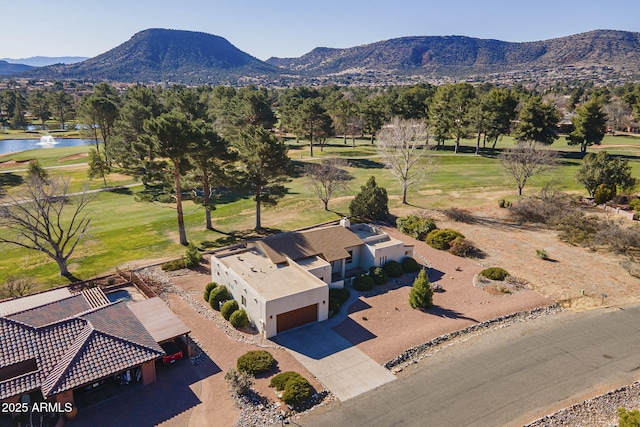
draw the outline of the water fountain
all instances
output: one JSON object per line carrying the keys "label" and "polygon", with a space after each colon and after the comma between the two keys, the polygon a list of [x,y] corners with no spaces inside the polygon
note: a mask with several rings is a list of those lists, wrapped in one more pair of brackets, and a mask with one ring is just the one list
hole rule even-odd
{"label": "water fountain", "polygon": [[39,143],[35,144],[41,146],[46,147],[52,147],[59,143],[60,142],[55,141],[54,137],[50,135],[45,135],[47,136],[42,136]]}

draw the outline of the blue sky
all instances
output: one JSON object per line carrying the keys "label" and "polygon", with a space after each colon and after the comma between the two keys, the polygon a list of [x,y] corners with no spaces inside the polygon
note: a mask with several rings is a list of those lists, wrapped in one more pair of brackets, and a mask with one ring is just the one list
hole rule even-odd
{"label": "blue sky", "polygon": [[96,56],[124,42],[137,32],[149,28],[168,28],[206,32],[224,37],[237,47],[259,58],[300,56],[316,47],[349,47],[397,37],[423,35],[461,35],[518,42],[548,39],[598,29],[640,31],[640,0],[540,0],[536,1],[480,0],[331,0],[319,1],[297,0],[99,0],[0,0],[3,16],[0,35],[0,57],[17,58],[35,56]]}

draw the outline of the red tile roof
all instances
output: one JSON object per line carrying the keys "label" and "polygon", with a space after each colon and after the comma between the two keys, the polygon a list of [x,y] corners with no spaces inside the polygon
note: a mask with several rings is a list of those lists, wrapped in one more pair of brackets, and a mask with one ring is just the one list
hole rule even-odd
{"label": "red tile roof", "polygon": [[46,397],[90,383],[160,357],[165,353],[123,301],[92,309],[81,293],[66,299],[0,318],[0,369],[32,359],[36,360],[37,372],[23,373],[0,383],[0,400],[39,388]]}

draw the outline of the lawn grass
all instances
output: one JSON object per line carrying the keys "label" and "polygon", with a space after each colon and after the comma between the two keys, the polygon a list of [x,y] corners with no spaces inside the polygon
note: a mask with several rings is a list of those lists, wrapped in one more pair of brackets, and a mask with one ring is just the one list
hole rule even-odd
{"label": "lawn grass", "polygon": [[[348,214],[348,203],[370,176],[375,176],[379,185],[386,188],[390,197],[389,205],[391,212],[398,215],[422,209],[456,207],[472,209],[478,206],[495,203],[501,198],[517,200],[516,185],[506,177],[496,156],[501,150],[513,145],[513,139],[505,137],[496,145],[496,154],[487,148],[481,155],[475,155],[475,140],[462,141],[463,153],[453,154],[450,140],[443,149],[431,152],[438,160],[438,168],[427,181],[409,189],[408,205],[401,205],[400,185],[383,166],[374,146],[366,139],[358,140],[355,148],[338,138],[330,140],[323,152],[314,147],[317,159],[310,159],[308,144],[291,142],[290,157],[296,161],[312,161],[329,156],[339,156],[350,160],[348,170],[353,176],[348,193],[330,200],[329,211],[325,211],[304,177],[293,178],[288,185],[288,193],[277,206],[262,209],[263,226],[272,230],[288,230],[336,219]],[[69,262],[71,272],[77,277],[83,279],[112,272],[115,267],[139,266],[152,260],[182,256],[186,249],[178,244],[176,212],[173,204],[137,202],[133,199],[141,187],[135,187],[128,190],[98,193],[89,207],[91,220],[90,231],[91,238],[79,246]],[[243,235],[255,226],[255,204],[249,195],[230,194],[218,204],[212,214],[215,231],[205,230],[203,208],[187,200],[184,205],[187,238],[203,248],[210,248],[233,240],[235,236]],[[43,288],[67,282],[58,275],[57,265],[43,254],[4,244],[0,267],[0,282],[10,275],[23,274],[38,278]],[[67,165],[59,159],[88,151],[89,146],[36,150],[12,154],[14,160],[37,158],[43,166],[64,166],[50,171],[70,179],[71,191],[78,191],[86,181],[90,189],[102,187],[102,180],[87,181],[85,168],[72,165],[86,162],[86,158],[76,159]],[[561,151],[561,165],[551,173],[531,181],[524,189],[524,195],[533,194],[546,182],[552,179],[567,190],[584,194],[584,190],[574,180],[575,173],[581,162],[580,148],[568,146],[561,138],[549,148]],[[600,148],[589,147],[588,152],[604,149],[615,155],[627,156],[635,176],[640,175],[640,138],[607,136]],[[0,181],[8,193],[19,194],[19,181],[12,187],[10,178],[20,177],[21,173],[0,174]],[[111,185],[136,182],[126,175],[112,174],[107,181]]]}

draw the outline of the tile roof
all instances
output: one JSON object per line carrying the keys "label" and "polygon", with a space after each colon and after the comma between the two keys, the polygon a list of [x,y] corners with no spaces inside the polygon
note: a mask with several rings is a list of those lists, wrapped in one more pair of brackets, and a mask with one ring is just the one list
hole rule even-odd
{"label": "tile roof", "polygon": [[278,234],[255,242],[275,265],[286,261],[286,257],[296,260],[318,255],[329,262],[349,257],[346,248],[362,245],[363,241],[353,232],[341,225],[327,227],[298,232],[290,232]]}
{"label": "tile roof", "polygon": [[65,319],[92,308],[86,299],[82,294],[76,294],[69,297],[19,312],[5,316],[10,319],[16,320],[34,327],[39,327]]}
{"label": "tile roof", "polygon": [[0,400],[39,388],[46,397],[95,381],[160,357],[165,353],[123,301],[93,308],[82,293],[67,298],[0,318],[0,369],[19,363],[35,359],[38,371],[18,375],[0,382]]}

